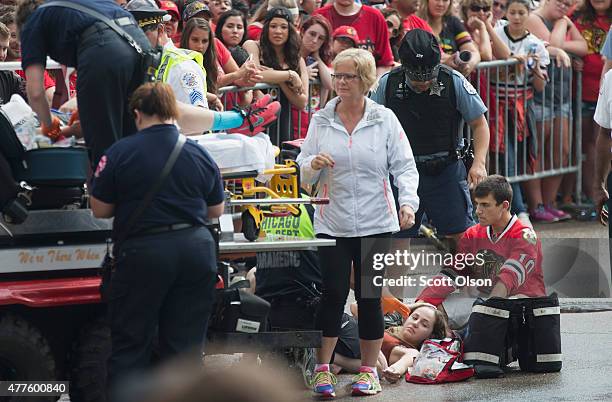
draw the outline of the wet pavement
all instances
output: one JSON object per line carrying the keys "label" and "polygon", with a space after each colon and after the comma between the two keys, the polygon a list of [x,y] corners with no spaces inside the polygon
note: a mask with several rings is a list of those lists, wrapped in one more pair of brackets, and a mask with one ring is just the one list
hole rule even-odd
{"label": "wet pavement", "polygon": [[[595,400],[612,401],[612,312],[597,312],[599,313],[562,314],[561,319],[563,366],[561,372],[555,373],[534,374],[515,371],[507,373],[504,378],[484,380],[473,378],[461,383],[434,385],[424,385],[401,382],[394,385],[383,383],[383,392],[375,396],[366,397],[363,402],[418,401],[491,401],[495,400],[514,401],[588,401]],[[350,396],[351,375],[340,375],[336,400],[342,401],[357,400]],[[309,392],[304,392],[303,401],[314,400]],[[515,362],[512,366],[519,370]]]}

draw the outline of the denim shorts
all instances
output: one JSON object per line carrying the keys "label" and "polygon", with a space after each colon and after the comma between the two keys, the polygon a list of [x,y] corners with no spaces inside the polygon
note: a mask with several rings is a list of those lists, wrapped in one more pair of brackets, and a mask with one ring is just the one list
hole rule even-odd
{"label": "denim shorts", "polygon": [[532,106],[535,116],[535,121],[540,122],[551,120],[554,118],[561,117],[571,118],[572,116],[571,104],[569,102],[561,104],[553,104],[547,103],[543,106],[544,105],[534,102],[533,101]]}
{"label": "denim shorts", "polygon": [[597,102],[583,101],[582,104],[582,114],[588,116],[593,116],[595,112],[597,104]]}

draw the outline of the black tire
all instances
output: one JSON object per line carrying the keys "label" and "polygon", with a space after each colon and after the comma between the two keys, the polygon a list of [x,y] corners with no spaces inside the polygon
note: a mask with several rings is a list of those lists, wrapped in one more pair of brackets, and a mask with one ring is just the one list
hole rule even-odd
{"label": "black tire", "polygon": [[111,350],[111,340],[110,329],[104,317],[98,317],[82,329],[75,344],[71,367],[71,375],[70,398],[71,402],[106,402],[107,376],[107,361],[110,356]]}
{"label": "black tire", "polygon": [[259,236],[260,230],[257,226],[254,217],[250,214],[248,210],[242,213],[242,232],[247,240],[251,241],[255,241]]}
{"label": "black tire", "polygon": [[[0,317],[0,380],[17,380],[26,381],[57,380],[56,362],[48,342],[40,331],[23,318],[12,314],[8,314]],[[53,401],[59,399],[56,397],[49,397],[45,398],[37,398],[36,401]],[[15,401],[20,398],[0,397],[0,401]]]}

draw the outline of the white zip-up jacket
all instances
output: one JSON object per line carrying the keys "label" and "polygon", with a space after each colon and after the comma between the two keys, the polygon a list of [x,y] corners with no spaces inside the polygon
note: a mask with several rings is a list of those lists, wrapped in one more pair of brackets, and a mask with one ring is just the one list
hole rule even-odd
{"label": "white zip-up jacket", "polygon": [[[318,182],[318,197],[330,197],[329,205],[316,205],[314,227],[316,233],[339,237],[359,237],[399,231],[399,223],[389,179],[391,173],[399,190],[399,206],[408,205],[416,212],[419,205],[417,191],[419,178],[410,144],[399,121],[392,111],[367,98],[364,115],[350,136],[334,110],[340,99],[336,97],[312,117],[306,137],[297,160],[300,167],[302,181],[311,184]],[[310,163],[321,151],[329,154],[335,162],[334,168],[327,167],[320,170],[313,170]]]}

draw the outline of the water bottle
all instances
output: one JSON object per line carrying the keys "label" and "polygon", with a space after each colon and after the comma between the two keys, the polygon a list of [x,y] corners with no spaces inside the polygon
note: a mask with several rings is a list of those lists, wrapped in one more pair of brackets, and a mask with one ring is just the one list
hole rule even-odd
{"label": "water bottle", "polygon": [[[535,44],[531,44],[528,49],[528,56],[531,56],[535,54],[537,49],[537,45],[534,43]],[[527,60],[527,68],[531,70],[532,69],[535,67],[535,60],[532,58],[534,57],[528,57]]]}

